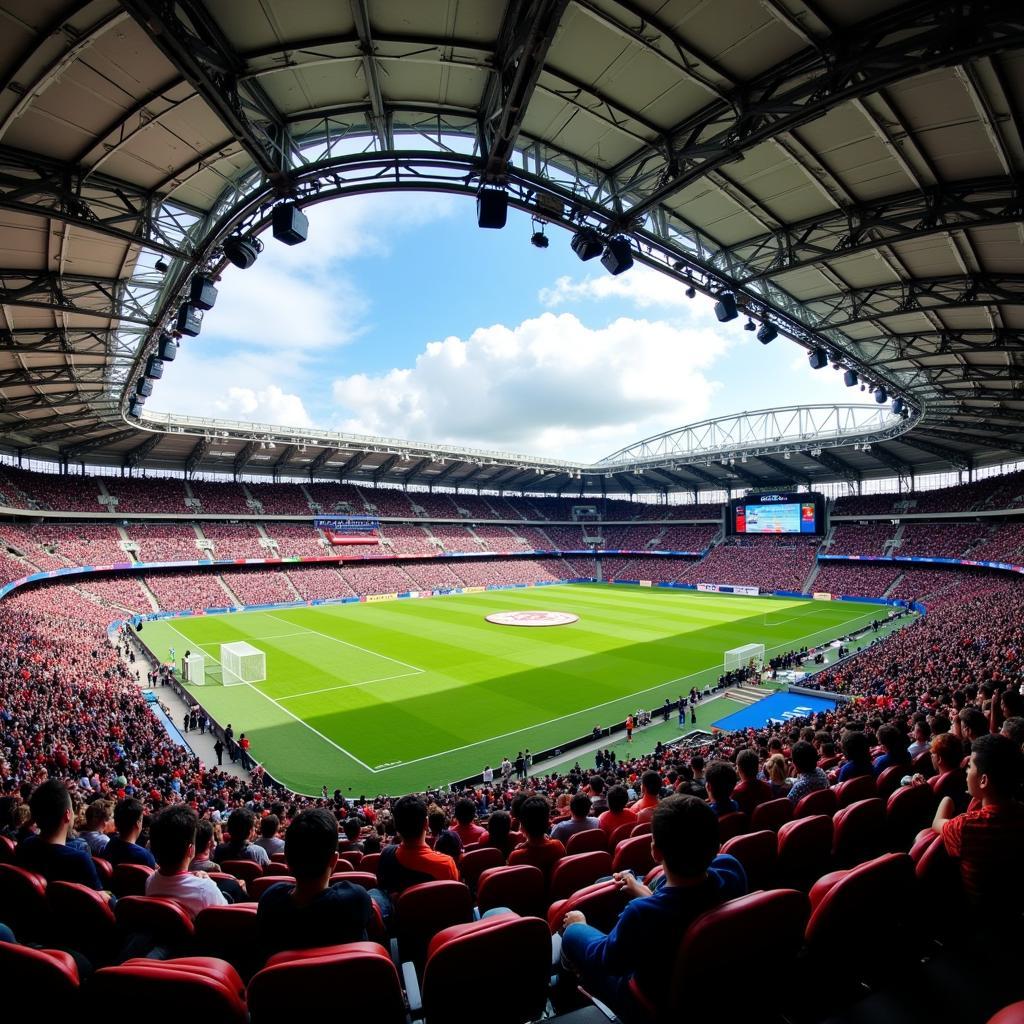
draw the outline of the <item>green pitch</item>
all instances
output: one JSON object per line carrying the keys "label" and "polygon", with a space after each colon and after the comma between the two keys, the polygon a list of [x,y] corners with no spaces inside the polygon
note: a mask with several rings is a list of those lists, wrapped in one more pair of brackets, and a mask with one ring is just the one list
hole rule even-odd
{"label": "green pitch", "polygon": [[[202,650],[215,667],[221,643],[244,640],[266,652],[267,680],[256,685],[190,687],[216,720],[250,736],[252,754],[279,780],[300,793],[319,794],[322,785],[354,794],[401,793],[465,778],[521,749],[542,750],[619,721],[639,707],[653,709],[697,685],[718,679],[725,650],[750,642],[765,643],[768,654],[840,636],[884,613],[877,605],[745,597],[606,585],[566,585],[447,596],[430,599],[319,606],[151,622],[140,637],[164,661],[173,645],[179,662],[186,649]],[[535,609],[565,611],[580,615],[577,624],[542,628],[498,626],[484,621],[490,612]],[[734,709],[724,705],[710,723]]]}

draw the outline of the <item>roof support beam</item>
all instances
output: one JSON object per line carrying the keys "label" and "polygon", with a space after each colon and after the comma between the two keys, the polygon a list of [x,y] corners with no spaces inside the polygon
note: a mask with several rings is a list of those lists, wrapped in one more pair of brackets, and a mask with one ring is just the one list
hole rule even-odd
{"label": "roof support beam", "polygon": [[386,107],[380,81],[379,67],[374,54],[375,49],[371,27],[367,0],[349,0],[359,40],[359,47],[361,54],[363,74],[371,107],[370,123],[380,149],[385,151],[394,149],[393,134],[391,128],[391,119]]}
{"label": "roof support beam", "polygon": [[[110,353],[118,349],[116,330],[97,328],[74,328],[54,327],[37,329],[0,330],[0,350],[38,354],[44,353],[75,354],[81,356]],[[134,353],[134,345],[129,345],[126,350]]]}
{"label": "roof support beam", "polygon": [[77,459],[88,452],[136,435],[138,430],[134,427],[114,431],[99,437],[92,437],[77,445],[62,449],[61,455],[68,459]]}
{"label": "roof support beam", "polygon": [[354,452],[348,460],[339,468],[338,475],[339,482],[344,482],[361,464],[367,457],[369,453],[365,452]]}
{"label": "roof support beam", "polygon": [[807,474],[792,466],[788,460],[781,460],[765,455],[757,455],[756,460],[775,471],[781,479],[794,482],[802,482],[808,485],[812,483],[811,479]]}
{"label": "roof support beam", "polygon": [[[509,466],[499,471],[484,482],[486,487],[502,491],[509,480],[521,475],[521,470],[517,467]],[[455,486],[459,487],[459,482],[455,481]]]}
{"label": "roof support beam", "polygon": [[149,326],[151,319],[149,312],[133,293],[141,285],[130,280],[41,272],[37,273],[20,270],[0,270],[0,305],[55,310],[74,315],[119,321]]}
{"label": "roof support beam", "polygon": [[818,455],[811,454],[807,456],[848,481],[859,482],[862,478],[860,471],[839,457],[838,453],[828,450],[821,450]]}
{"label": "roof support beam", "polygon": [[272,476],[276,479],[282,468],[286,467],[298,450],[298,445],[290,444],[285,447],[281,455],[275,461],[272,467]]}
{"label": "roof support beam", "polygon": [[426,466],[430,465],[434,460],[430,457],[426,457],[416,462],[404,476],[402,483],[403,487],[407,487],[422,471]]}
{"label": "roof support beam", "polygon": [[728,489],[731,483],[693,464],[679,464],[678,469],[683,472],[690,474],[711,487],[716,490]]}
{"label": "roof support beam", "polygon": [[432,494],[434,486],[443,481],[453,474],[455,470],[464,464],[457,461],[452,461],[443,468],[440,472],[430,479],[429,484],[429,489]]}
{"label": "roof support beam", "polygon": [[993,433],[974,428],[961,431],[944,430],[928,426],[921,428],[930,437],[936,437],[942,440],[977,445],[992,450],[1004,451],[1020,456],[1024,456],[1024,443],[1010,439],[1004,434]]}
{"label": "roof support beam", "polygon": [[212,447],[212,437],[205,436],[199,439],[187,457],[185,463],[185,469],[186,477],[192,476],[198,466]]}
{"label": "roof support beam", "polygon": [[500,184],[504,182],[526,111],[560,20],[569,0],[509,0],[495,49],[495,70],[489,80],[480,104],[480,123],[479,128],[484,181]]}
{"label": "roof support beam", "polygon": [[336,454],[337,450],[331,447],[326,447],[307,465],[307,471],[310,481],[312,481],[316,473]]}
{"label": "roof support beam", "polygon": [[124,468],[133,468],[141,465],[162,441],[165,435],[153,432],[143,442],[125,453],[122,463]]}
{"label": "roof support beam", "polygon": [[257,441],[248,441],[236,455],[233,464],[233,478],[237,479],[251,459],[257,448]]}
{"label": "roof support beam", "polygon": [[398,463],[400,456],[397,454],[393,454],[383,461],[377,468],[372,471],[372,478],[374,485],[378,484],[381,478],[386,476],[394,466]]}
{"label": "roof support beam", "polygon": [[934,443],[919,439],[912,432],[899,438],[899,443],[929,454],[934,455],[944,460],[956,469],[967,471],[972,468],[973,461],[969,455]]}

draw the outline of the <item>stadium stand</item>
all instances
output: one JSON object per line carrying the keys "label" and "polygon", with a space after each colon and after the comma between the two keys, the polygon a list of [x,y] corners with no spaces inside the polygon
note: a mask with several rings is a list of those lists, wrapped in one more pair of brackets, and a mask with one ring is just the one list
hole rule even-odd
{"label": "stadium stand", "polygon": [[303,600],[323,600],[346,596],[351,596],[355,593],[339,572],[333,567],[322,568],[310,566],[289,568],[287,576]]}
{"label": "stadium stand", "polygon": [[164,561],[190,561],[208,559],[212,557],[209,549],[199,547],[197,533],[191,524],[131,523],[126,529],[130,539],[138,544],[138,560],[143,562]]}
{"label": "stadium stand", "polygon": [[193,499],[199,503],[198,511],[205,514],[251,514],[252,510],[247,503],[241,484],[200,480],[191,480],[188,484]]}
{"label": "stadium stand", "polygon": [[888,523],[875,523],[864,525],[840,523],[835,528],[831,543],[827,549],[829,554],[883,555],[887,553],[886,548],[898,528]]}
{"label": "stadium stand", "polygon": [[248,482],[245,489],[251,494],[254,501],[258,503],[258,510],[266,515],[295,515],[308,516],[311,512],[309,499],[300,485],[279,483],[262,483]]}
{"label": "stadium stand", "polygon": [[903,570],[901,566],[860,564],[853,563],[823,563],[813,583],[813,587],[815,591],[840,595],[876,597],[889,596],[889,589],[900,576]]}
{"label": "stadium stand", "polygon": [[249,524],[231,525],[207,522],[202,522],[201,529],[204,537],[213,542],[214,559],[260,558],[268,556],[268,550],[259,544],[261,536],[257,527]]}
{"label": "stadium stand", "polygon": [[800,592],[815,563],[815,554],[820,542],[817,538],[807,539],[796,537],[760,536],[756,537],[730,538],[714,548],[705,558],[691,565],[684,577],[687,582],[700,583],[755,586],[768,591],[779,589]]}
{"label": "stadium stand", "polygon": [[223,574],[224,581],[243,605],[250,605],[280,603],[287,603],[300,600],[300,596],[290,581],[286,573],[277,571],[251,570],[244,570]]}

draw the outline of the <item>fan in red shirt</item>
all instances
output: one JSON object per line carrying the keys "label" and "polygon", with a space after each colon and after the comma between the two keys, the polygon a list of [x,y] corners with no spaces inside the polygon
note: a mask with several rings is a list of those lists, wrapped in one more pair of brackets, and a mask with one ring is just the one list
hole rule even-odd
{"label": "fan in red shirt", "polygon": [[630,810],[639,816],[641,812],[649,808],[653,810],[658,804],[660,799],[662,784],[661,776],[657,771],[647,770],[641,777],[641,797],[631,805]]}
{"label": "fan in red shirt", "polygon": [[456,823],[450,830],[458,835],[464,846],[481,842],[489,836],[487,830],[481,826],[474,823],[476,815],[476,808],[472,800],[467,798],[459,798],[454,807],[454,816]]}
{"label": "fan in red shirt", "polygon": [[733,799],[740,805],[740,810],[750,815],[759,804],[772,800],[774,796],[771,786],[765,781],[757,777],[759,766],[759,757],[754,749],[741,750],[736,759],[736,765],[740,780],[733,792]]}
{"label": "fan in red shirt", "polygon": [[532,796],[525,800],[520,807],[519,816],[521,828],[527,838],[512,850],[508,858],[509,865],[528,864],[538,867],[548,880],[555,863],[565,855],[565,847],[560,841],[552,839],[547,835],[550,815],[550,804],[544,796]]}
{"label": "fan in red shirt", "polygon": [[628,793],[625,787],[620,785],[614,785],[608,790],[607,797],[609,809],[601,814],[598,819],[599,827],[610,836],[620,827],[625,824],[636,824],[637,820],[636,814],[626,807],[628,800]]}

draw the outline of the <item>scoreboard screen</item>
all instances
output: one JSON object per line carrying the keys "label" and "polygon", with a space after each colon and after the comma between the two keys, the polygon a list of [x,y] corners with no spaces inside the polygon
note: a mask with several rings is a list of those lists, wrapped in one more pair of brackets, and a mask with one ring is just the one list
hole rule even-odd
{"label": "scoreboard screen", "polygon": [[732,533],[739,535],[780,534],[820,534],[823,527],[821,508],[823,503],[820,496],[815,494],[754,494],[733,500],[730,528]]}

